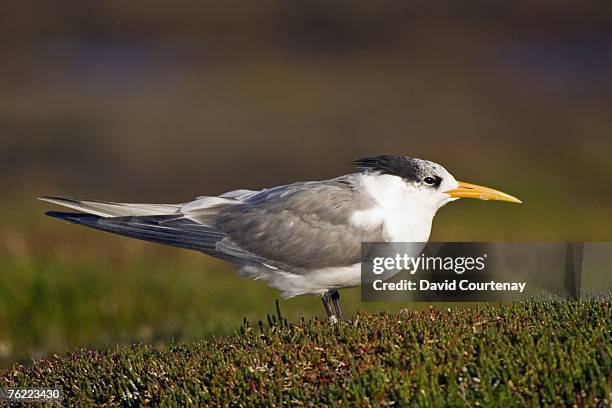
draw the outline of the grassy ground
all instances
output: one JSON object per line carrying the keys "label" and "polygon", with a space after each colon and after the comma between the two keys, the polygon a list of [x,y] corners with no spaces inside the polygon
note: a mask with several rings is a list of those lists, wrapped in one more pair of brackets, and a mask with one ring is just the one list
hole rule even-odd
{"label": "grassy ground", "polygon": [[612,316],[610,303],[531,303],[495,307],[486,305],[456,311],[434,308],[397,314],[358,315],[351,321],[334,326],[314,320],[297,324],[278,324],[278,319],[262,328],[245,325],[240,334],[209,339],[192,344],[176,343],[161,348],[142,345],[103,351],[81,351],[38,361],[30,368],[18,366],[4,373],[0,386],[62,386],[69,404],[107,404],[111,406],[135,406],[145,403],[158,403],[172,406],[216,404],[279,405],[326,404],[452,406],[522,406],[541,405],[608,406],[612,401]]}
{"label": "grassy ground", "polygon": [[[173,262],[173,257],[166,259],[143,259],[130,263],[129,267],[106,260],[98,263],[84,263],[51,259],[40,259],[23,262],[7,259],[0,264],[0,273],[11,279],[0,279],[0,356],[5,366],[15,361],[28,362],[32,358],[37,358],[76,347],[105,347],[136,342],[158,343],[172,339],[191,341],[215,334],[230,334],[238,329],[243,317],[252,320],[260,319],[274,311],[274,299],[278,298],[278,292],[258,282],[254,282],[238,277],[235,271],[223,264],[203,257],[190,261],[191,255],[179,255],[187,258]],[[315,297],[301,297],[281,302],[290,320],[324,314],[320,299]],[[360,303],[358,290],[345,290],[343,294],[343,303],[351,315],[356,309],[377,310],[377,305]],[[390,310],[398,310],[402,305],[391,305]]]}

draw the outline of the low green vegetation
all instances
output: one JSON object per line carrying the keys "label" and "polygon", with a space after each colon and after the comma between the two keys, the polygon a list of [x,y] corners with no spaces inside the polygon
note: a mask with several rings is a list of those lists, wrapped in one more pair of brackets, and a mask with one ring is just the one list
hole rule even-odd
{"label": "low green vegetation", "polygon": [[[173,340],[191,342],[213,335],[229,335],[237,331],[243,318],[257,320],[274,310],[274,302],[280,294],[263,283],[240,277],[231,266],[198,253],[165,248],[120,238],[117,243],[103,241],[95,254],[89,254],[90,244],[84,242],[82,251],[43,254],[36,256],[0,256],[0,368],[7,368],[16,362],[30,364],[32,360],[81,347],[104,348],[135,343],[162,344]],[[321,299],[313,296],[303,296],[281,301],[281,307],[290,321],[324,315]],[[357,311],[398,310],[407,305],[361,303],[359,289],[342,290],[342,302],[349,316]]]}
{"label": "low green vegetation", "polygon": [[432,308],[421,311],[405,311],[398,314],[355,314],[351,320],[334,326],[316,319],[288,324],[284,318],[270,317],[266,323],[245,324],[236,335],[210,338],[193,344],[175,343],[165,346],[140,345],[101,351],[84,350],[37,361],[31,367],[17,366],[3,373],[0,386],[62,386],[65,394],[64,402],[73,405],[105,404],[109,406],[137,406],[142,404],[185,405],[307,405],[311,404],[348,405],[496,406],[569,405],[609,406],[612,401],[612,311],[610,302],[536,302],[496,306],[480,305],[462,309]]}

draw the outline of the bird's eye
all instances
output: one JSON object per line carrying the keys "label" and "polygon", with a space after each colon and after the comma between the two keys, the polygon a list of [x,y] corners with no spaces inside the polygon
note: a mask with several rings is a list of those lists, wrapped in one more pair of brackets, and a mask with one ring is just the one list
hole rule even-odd
{"label": "bird's eye", "polygon": [[436,180],[432,177],[426,177],[424,180],[424,181],[426,184],[430,184],[431,185],[436,183]]}

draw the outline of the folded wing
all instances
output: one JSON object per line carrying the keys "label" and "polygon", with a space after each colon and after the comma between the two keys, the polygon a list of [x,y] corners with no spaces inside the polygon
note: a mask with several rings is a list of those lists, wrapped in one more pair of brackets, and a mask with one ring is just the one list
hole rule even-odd
{"label": "folded wing", "polygon": [[89,212],[91,214],[48,212],[48,215],[93,228],[138,239],[200,251],[231,262],[238,266],[257,265],[297,273],[320,268],[352,265],[360,261],[361,242],[366,241],[372,242],[382,240],[382,227],[366,230],[351,226],[350,217],[353,211],[365,209],[373,204],[359,193],[350,175],[341,178],[319,182],[304,182],[258,191],[239,190],[216,197],[201,197],[191,203],[172,205],[138,204],[124,204],[66,199],[46,198],[46,201]]}

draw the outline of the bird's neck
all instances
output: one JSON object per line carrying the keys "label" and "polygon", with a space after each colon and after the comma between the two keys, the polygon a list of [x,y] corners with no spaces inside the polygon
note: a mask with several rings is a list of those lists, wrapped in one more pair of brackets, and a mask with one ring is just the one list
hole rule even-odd
{"label": "bird's neck", "polygon": [[422,216],[417,220],[414,212],[399,212],[390,213],[388,218],[383,221],[383,229],[385,241],[390,242],[427,242],[430,236],[433,217]]}
{"label": "bird's neck", "polygon": [[366,210],[355,212],[352,217],[352,223],[363,228],[376,228],[382,226],[384,239],[388,242],[427,242],[431,231],[432,222],[438,208],[427,205],[410,191],[406,189],[405,185],[398,177],[382,175],[366,175],[362,176],[361,182],[365,193],[373,199],[373,206]]}

